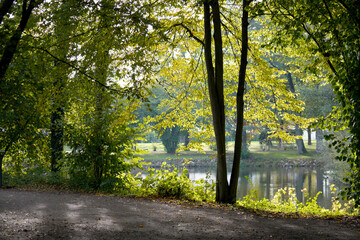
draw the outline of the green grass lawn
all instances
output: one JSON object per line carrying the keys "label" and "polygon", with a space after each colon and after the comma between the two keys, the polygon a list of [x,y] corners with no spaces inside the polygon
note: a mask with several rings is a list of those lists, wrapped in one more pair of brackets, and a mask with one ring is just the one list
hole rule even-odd
{"label": "green grass lawn", "polygon": [[263,151],[260,147],[260,143],[257,141],[253,141],[249,147],[249,149],[252,154],[254,158],[263,159],[300,159],[298,158],[305,159],[313,159],[319,157],[316,153],[316,142],[312,140],[312,145],[307,145],[307,142],[304,141],[305,145],[305,147],[308,152],[307,154],[299,155],[295,143],[286,145],[286,150],[282,151],[277,148],[277,146],[272,147],[270,151]]}
{"label": "green grass lawn", "polygon": [[[148,153],[141,154],[141,157],[149,161],[162,161],[165,159],[185,159],[209,160],[209,158],[213,158],[217,152],[212,151],[208,145],[204,145],[204,149],[205,153],[200,153],[196,150],[186,151],[182,151],[174,155],[167,154],[162,143],[138,143],[136,148],[148,151]],[[264,159],[277,159],[275,160],[286,159],[292,160],[299,159],[314,159],[319,158],[315,151],[316,143],[313,139],[312,145],[307,145],[307,141],[303,141],[308,152],[307,154],[299,155],[296,149],[296,144],[287,144],[287,150],[281,151],[275,146],[269,151],[264,151],[262,150],[258,141],[252,141],[249,147],[251,157],[259,160]],[[232,151],[233,153],[234,142],[228,142],[227,145],[230,155]],[[153,150],[156,148],[156,151]]]}

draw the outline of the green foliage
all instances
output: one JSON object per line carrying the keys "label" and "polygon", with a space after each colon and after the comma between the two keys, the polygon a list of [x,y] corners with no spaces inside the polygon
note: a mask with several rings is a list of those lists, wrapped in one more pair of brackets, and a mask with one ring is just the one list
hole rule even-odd
{"label": "green foliage", "polygon": [[207,179],[200,179],[196,181],[191,181],[188,177],[188,171],[185,167],[183,170],[179,170],[174,166],[169,166],[164,162],[162,165],[160,170],[150,169],[147,172],[148,175],[141,181],[140,191],[146,194],[155,194],[164,197],[168,197],[184,199],[195,201],[206,201],[210,202],[214,201],[215,193],[215,184],[209,180],[210,176],[208,173]]}
{"label": "green foliage", "polygon": [[35,188],[46,188],[48,187],[55,188],[53,187],[62,188],[68,187],[67,183],[67,179],[60,173],[49,172],[48,168],[42,167],[38,167],[30,169],[24,173],[20,174],[16,174],[12,171],[6,170],[4,173],[4,182],[6,186],[26,187]]}
{"label": "green foliage", "polygon": [[7,154],[3,160],[3,165],[4,171],[13,176],[19,176],[23,174],[26,174],[32,171],[36,171],[39,169],[45,169],[49,167],[49,150],[48,137],[44,136],[44,132],[33,133],[35,134],[30,138],[22,138],[12,144],[11,148],[8,150]]}
{"label": "green foliage", "polygon": [[[64,1],[38,1],[18,44],[12,48],[6,47],[19,25],[23,9],[19,0],[4,16],[0,25],[0,57],[5,60],[7,51],[15,51],[8,68],[2,74],[0,81],[0,150],[6,152],[3,162],[6,179],[23,178],[23,182],[36,178],[41,182],[58,185],[63,180],[65,185],[79,188],[126,192],[141,181],[130,174],[132,167],[141,167],[131,148],[140,132],[146,134],[145,127],[154,130],[178,128],[182,131],[188,131],[193,142],[188,147],[199,148],[214,138],[206,78],[202,41],[203,29],[201,1],[156,1],[150,4],[145,1],[90,0],[86,1],[68,0]],[[326,122],[319,121],[319,125],[331,131],[341,130],[345,126],[349,133],[342,140],[330,134],[327,138],[338,153],[337,159],[348,163],[351,169],[346,178],[348,185],[343,192],[344,197],[354,200],[356,205],[360,205],[360,118],[359,25],[359,1],[315,1],[266,0],[252,2],[248,9],[252,17],[265,14],[251,23],[245,104],[245,120],[256,127],[268,126],[270,135],[290,141],[294,139],[285,129],[296,124],[307,125],[307,120],[295,114],[304,110],[307,116],[315,117],[326,114],[332,104],[332,94],[328,94],[328,85],[313,89],[304,85],[298,92],[302,97],[289,91],[283,76],[288,73],[308,83],[331,83],[339,105]],[[230,136],[233,132],[235,119],[236,87],[241,47],[239,8],[221,1],[221,22],[223,27],[224,79],[227,131]],[[154,177],[148,181],[158,182],[157,193],[168,196],[205,199],[212,194],[199,192],[203,183],[206,190],[211,186],[206,182],[190,183],[180,170],[177,176],[163,168],[163,178]],[[69,149],[65,159],[59,159],[60,172],[52,177],[48,173],[50,154],[49,141],[50,117],[52,110],[62,108],[65,113],[60,125],[65,127],[65,139]],[[171,134],[167,151],[175,152],[178,134]],[[138,123],[134,123],[132,114],[136,106],[142,104]],[[156,86],[153,99],[147,99],[149,85]],[[154,112],[143,113],[144,108],[152,108]],[[308,202],[309,208],[315,208],[312,202]],[[242,158],[246,156],[248,152],[242,151]],[[277,68],[268,63],[277,64],[281,64]],[[198,192],[196,196],[190,195],[192,191]],[[263,29],[256,20],[262,21]]]}
{"label": "green foliage", "polygon": [[180,127],[178,126],[173,126],[175,127],[170,127],[163,130],[160,134],[160,138],[167,152],[174,155],[178,147],[180,140]]}
{"label": "green foliage", "polygon": [[295,190],[294,188],[289,188],[279,189],[275,194],[273,200],[265,199],[257,200],[257,191],[254,189],[250,190],[250,194],[246,196],[241,200],[238,200],[235,205],[252,209],[271,212],[279,212],[287,214],[297,214],[301,216],[306,216],[310,215],[315,216],[328,216],[359,215],[360,209],[355,207],[353,199],[343,205],[336,199],[335,194],[336,188],[335,190],[332,184],[330,187],[334,196],[332,199],[333,204],[331,209],[325,209],[321,207],[317,204],[317,199],[321,192],[318,192],[316,196],[312,198],[308,198],[308,194],[306,189],[302,190],[307,201],[304,203],[300,202],[296,197]]}
{"label": "green foliage", "polygon": [[356,205],[360,207],[360,183],[359,158],[357,154],[357,141],[355,137],[350,133],[341,138],[334,134],[330,134],[323,136],[329,143],[329,147],[334,148],[337,153],[335,157],[336,160],[348,163],[350,169],[343,180],[348,184],[340,193],[343,198],[348,200],[353,199]]}
{"label": "green foliage", "polygon": [[[332,131],[340,130],[336,125],[345,126],[351,135],[340,140],[333,141],[332,145],[339,154],[337,159],[348,163],[351,170],[345,179],[350,185],[343,190],[343,196],[348,199],[354,199],[356,205],[360,207],[360,167],[359,163],[360,149],[360,87],[359,83],[360,75],[359,69],[360,65],[360,60],[358,56],[360,36],[354,29],[360,29],[359,12],[355,10],[360,8],[359,2],[354,0],[344,1],[314,1],[310,4],[304,0],[295,1],[281,0],[269,0],[259,2],[256,6],[257,13],[272,16],[268,20],[270,33],[263,44],[273,50],[282,49],[290,46],[302,60],[306,70],[316,75],[320,74],[330,83],[335,94],[339,106],[336,114],[335,121],[328,121],[326,125],[322,122],[322,128]],[[333,140],[331,134],[328,139]]]}

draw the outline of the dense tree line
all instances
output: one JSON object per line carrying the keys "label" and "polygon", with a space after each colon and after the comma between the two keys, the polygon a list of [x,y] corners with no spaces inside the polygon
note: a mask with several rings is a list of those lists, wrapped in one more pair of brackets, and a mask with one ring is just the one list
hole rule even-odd
{"label": "dense tree line", "polygon": [[[0,7],[0,163],[15,174],[22,174],[37,169],[62,174],[75,182],[81,182],[96,189],[103,187],[121,187],[125,174],[138,165],[132,145],[146,125],[156,129],[164,139],[170,134],[179,135],[181,131],[194,141],[188,147],[199,146],[201,142],[215,139],[217,152],[217,202],[235,202],[240,166],[244,122],[260,129],[264,127],[269,130],[269,137],[286,141],[297,141],[299,153],[306,152],[302,139],[289,133],[289,128],[294,128],[297,136],[301,136],[301,129],[310,128],[336,130],[343,126],[350,131],[344,139],[336,139],[334,135],[328,135],[339,154],[338,159],[349,163],[352,169],[347,180],[349,184],[344,193],[359,204],[360,180],[358,159],[360,146],[359,105],[359,4],[356,0],[318,1],[310,4],[306,1],[274,0],[258,1],[246,0],[240,1],[196,0],[192,1],[110,0],[64,0],[52,1],[30,0],[2,0]],[[309,110],[311,98],[303,86],[319,88],[320,83],[330,83],[339,104],[327,118],[317,119],[328,114],[329,110],[314,113]],[[148,101],[153,86],[163,88],[168,96],[155,106],[161,113],[146,118],[136,124],[135,110]],[[231,179],[227,181],[226,137],[231,121],[235,142]],[[172,153],[177,143],[168,146]]]}

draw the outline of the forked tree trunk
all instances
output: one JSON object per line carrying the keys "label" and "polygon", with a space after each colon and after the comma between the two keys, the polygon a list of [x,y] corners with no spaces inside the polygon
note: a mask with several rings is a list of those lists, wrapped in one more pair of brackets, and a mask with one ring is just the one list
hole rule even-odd
{"label": "forked tree trunk", "polygon": [[[248,37],[248,13],[246,9],[250,1],[246,0],[243,1],[242,38],[242,52],[237,95],[237,119],[236,134],[234,152],[233,166],[229,185],[227,180],[226,159],[225,136],[225,113],[223,87],[223,54],[222,47],[221,24],[219,4],[217,0],[211,1],[204,1],[204,17],[205,39],[204,47],[205,53],[205,60],[207,72],[209,93],[211,105],[217,150],[216,198],[217,202],[231,203],[235,202],[240,168],[241,150],[242,141],[243,119],[244,102],[243,98],[245,87],[245,77],[247,61]],[[215,67],[214,69],[212,58],[211,29],[211,22],[210,5],[212,10],[213,27],[215,50]]]}

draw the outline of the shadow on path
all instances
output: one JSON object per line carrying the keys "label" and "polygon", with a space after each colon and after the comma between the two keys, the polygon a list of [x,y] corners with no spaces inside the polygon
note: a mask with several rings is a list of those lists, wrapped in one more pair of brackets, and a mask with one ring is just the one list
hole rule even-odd
{"label": "shadow on path", "polygon": [[114,196],[104,196],[53,191],[49,192],[27,191],[12,189],[0,189],[0,239],[360,239],[360,228],[342,224],[332,220],[262,218],[262,217],[244,212],[203,207],[181,206],[144,199],[123,198]]}

